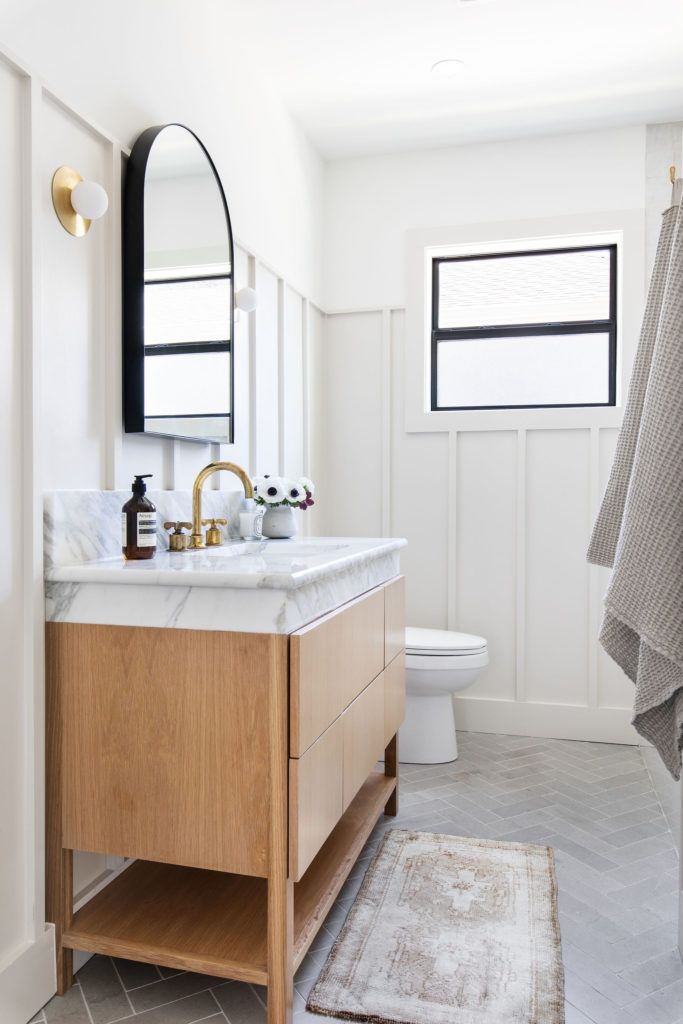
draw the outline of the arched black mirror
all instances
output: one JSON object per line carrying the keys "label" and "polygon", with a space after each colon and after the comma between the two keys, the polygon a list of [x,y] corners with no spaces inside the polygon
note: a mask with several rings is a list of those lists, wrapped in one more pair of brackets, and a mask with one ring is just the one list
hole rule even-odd
{"label": "arched black mirror", "polygon": [[233,317],[234,303],[233,246],[230,219],[221,183],[209,154],[195,134],[182,125],[173,124],[148,128],[135,142],[126,170],[123,216],[123,352],[124,430],[231,444],[233,440]]}

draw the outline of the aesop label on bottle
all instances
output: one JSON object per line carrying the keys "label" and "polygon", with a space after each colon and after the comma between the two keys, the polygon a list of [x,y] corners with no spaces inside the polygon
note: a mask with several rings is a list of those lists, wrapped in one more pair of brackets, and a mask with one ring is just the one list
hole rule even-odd
{"label": "aesop label on bottle", "polygon": [[156,512],[137,512],[137,547],[156,546]]}

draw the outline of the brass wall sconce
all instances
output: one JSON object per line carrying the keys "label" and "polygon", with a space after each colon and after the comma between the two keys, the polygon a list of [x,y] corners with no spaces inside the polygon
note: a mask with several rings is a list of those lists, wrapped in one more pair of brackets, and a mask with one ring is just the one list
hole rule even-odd
{"label": "brass wall sconce", "polygon": [[108,209],[108,196],[103,187],[95,182],[83,180],[75,170],[66,166],[61,166],[55,173],[52,180],[52,200],[55,211],[60,222],[67,232],[76,237],[81,237],[88,232],[92,220],[99,219]]}

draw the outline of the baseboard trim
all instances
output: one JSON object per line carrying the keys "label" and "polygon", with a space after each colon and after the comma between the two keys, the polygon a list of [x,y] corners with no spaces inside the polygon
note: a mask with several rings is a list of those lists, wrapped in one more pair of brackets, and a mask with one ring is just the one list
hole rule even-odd
{"label": "baseboard trim", "polygon": [[0,974],[0,1020],[5,1024],[26,1024],[56,992],[55,942],[54,925],[46,923],[45,930],[38,940],[32,943],[17,956]]}
{"label": "baseboard trim", "polygon": [[466,731],[635,745],[640,742],[640,738],[630,723],[631,711],[620,708],[592,708],[581,706],[462,697],[455,697],[456,728]]}

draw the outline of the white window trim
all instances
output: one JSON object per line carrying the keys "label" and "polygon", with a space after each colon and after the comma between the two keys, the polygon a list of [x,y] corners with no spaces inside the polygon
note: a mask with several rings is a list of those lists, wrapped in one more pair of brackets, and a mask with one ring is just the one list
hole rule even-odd
{"label": "white window trim", "polygon": [[[406,232],[405,428],[409,432],[443,432],[465,430],[558,429],[620,426],[623,413],[623,405],[641,324],[645,287],[645,242],[643,209],[559,216],[515,222],[490,223],[428,229]],[[431,411],[430,406],[431,308],[431,266],[433,257],[441,255],[460,255],[549,248],[558,244],[617,244],[617,359],[616,406],[600,407]]]}

